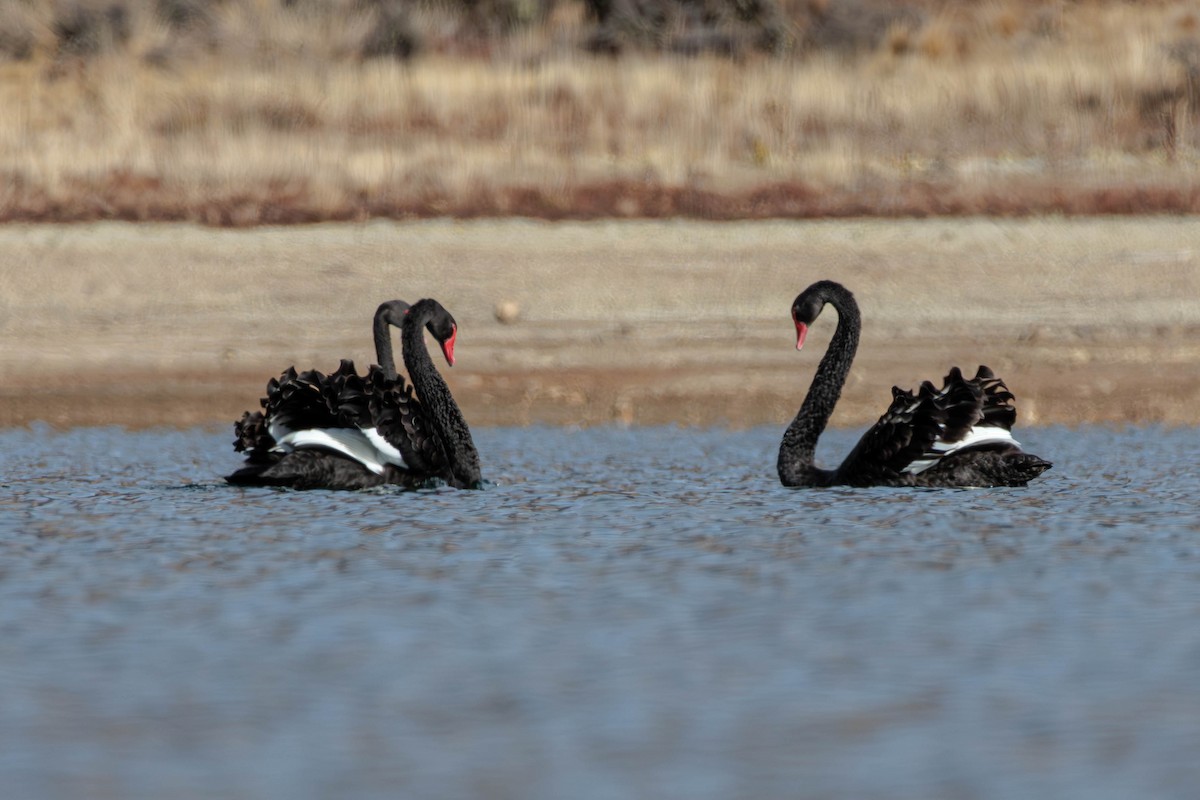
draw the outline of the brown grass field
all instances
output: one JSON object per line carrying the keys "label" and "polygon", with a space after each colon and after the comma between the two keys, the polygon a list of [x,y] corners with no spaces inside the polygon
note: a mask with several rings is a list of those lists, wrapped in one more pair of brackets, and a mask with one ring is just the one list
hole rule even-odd
{"label": "brown grass field", "polygon": [[[364,368],[373,359],[369,323],[376,304],[387,299],[438,296],[459,320],[458,365],[443,370],[472,425],[581,424],[783,425],[795,412],[835,324],[832,312],[819,320],[804,351],[797,354],[788,310],[795,295],[816,278],[835,278],[855,290],[863,310],[865,335],[834,425],[866,425],[884,411],[894,383],[910,389],[923,379],[939,380],[950,366],[991,365],[1016,394],[1020,425],[1102,423],[1200,424],[1200,221],[1162,217],[734,222],[678,221],[547,222],[518,220],[376,222],[227,230],[184,224],[1,225],[0,426],[43,420],[54,425],[225,425],[256,405],[267,379],[291,364],[330,370],[345,356]],[[500,323],[495,310],[508,301],[520,311],[515,321]]]}
{"label": "brown grass field", "polygon": [[[8,3],[0,11],[0,32],[25,31],[20,58],[0,59],[0,221],[188,221],[227,226],[377,218],[525,216],[553,219],[688,217],[706,219],[1190,212],[1199,210],[1200,10],[1195,2],[918,3],[920,22],[886,29],[873,44],[853,49],[799,45],[776,56],[750,52],[731,58],[632,51],[619,58],[589,55],[581,45],[587,30],[582,3],[560,2],[542,23],[486,40],[437,32],[450,24],[429,9],[413,23],[430,32],[421,54],[409,60],[364,59],[355,48],[370,24],[351,0],[306,1],[289,13],[277,0],[222,0],[204,39],[177,33],[150,13],[151,0],[114,0],[130,10],[120,46],[81,55],[65,46],[52,13],[61,3]],[[854,2],[814,2],[812,7],[853,8]]]}

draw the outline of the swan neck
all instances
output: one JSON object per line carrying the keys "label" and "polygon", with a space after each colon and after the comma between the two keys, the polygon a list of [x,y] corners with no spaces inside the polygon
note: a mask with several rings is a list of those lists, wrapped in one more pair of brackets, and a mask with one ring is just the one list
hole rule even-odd
{"label": "swan neck", "polygon": [[834,471],[818,469],[814,464],[816,445],[832,414],[844,386],[857,349],[861,327],[861,317],[856,302],[849,293],[842,291],[834,294],[826,300],[838,312],[838,325],[828,347],[818,366],[807,394],[796,416],[784,434],[778,461],[778,471],[781,482],[786,486],[826,485],[832,480]]}
{"label": "swan neck", "polygon": [[404,319],[402,330],[403,358],[411,383],[428,413],[431,426],[441,445],[448,460],[454,484],[471,489],[482,481],[478,456],[467,424],[447,385],[436,368],[425,343],[424,330],[434,313],[431,308],[419,302]]}
{"label": "swan neck", "polygon": [[373,327],[374,341],[376,352],[376,362],[381,368],[386,378],[394,381],[398,376],[391,337],[389,324],[384,318],[382,314],[377,314],[374,319]]}

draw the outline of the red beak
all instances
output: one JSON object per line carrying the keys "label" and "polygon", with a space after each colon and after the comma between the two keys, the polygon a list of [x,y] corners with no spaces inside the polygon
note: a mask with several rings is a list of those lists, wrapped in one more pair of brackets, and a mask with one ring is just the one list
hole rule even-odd
{"label": "red beak", "polygon": [[450,337],[441,343],[441,347],[447,361],[451,367],[455,364],[454,350],[455,342],[457,335],[457,327],[454,326]]}
{"label": "red beak", "polygon": [[796,349],[801,351],[808,329],[806,324],[799,321],[795,321],[796,332],[797,336],[796,343]]}

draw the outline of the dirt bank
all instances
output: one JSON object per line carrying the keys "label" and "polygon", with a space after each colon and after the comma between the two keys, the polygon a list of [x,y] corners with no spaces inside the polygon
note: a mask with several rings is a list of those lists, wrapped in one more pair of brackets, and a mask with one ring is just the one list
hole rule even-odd
{"label": "dirt bank", "polygon": [[[460,323],[457,366],[446,374],[470,421],[477,425],[649,423],[781,425],[793,414],[835,322],[822,318],[803,354],[793,351],[788,308],[796,292],[817,278],[839,279],[856,292],[866,318],[860,353],[834,424],[861,426],[887,407],[890,386],[939,378],[950,365],[991,365],[1016,393],[1022,424],[1113,422],[1197,424],[1200,414],[1200,221],[1178,217],[1074,219],[707,223],[664,221],[541,224],[524,220],[347,224],[221,231],[187,225],[0,226],[4,295],[0,300],[0,426],[44,420],[56,425],[223,425],[257,403],[266,379],[290,364],[331,369],[345,356],[364,366],[372,360],[369,318],[381,299],[436,296]],[[508,324],[496,320],[497,303],[515,302],[520,316]]]}

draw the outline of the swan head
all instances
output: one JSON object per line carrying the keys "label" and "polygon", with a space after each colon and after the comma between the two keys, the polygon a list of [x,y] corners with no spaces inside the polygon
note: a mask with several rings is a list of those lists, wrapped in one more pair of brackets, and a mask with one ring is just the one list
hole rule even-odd
{"label": "swan head", "polygon": [[417,332],[422,324],[438,343],[449,365],[453,366],[455,362],[454,350],[457,334],[457,325],[452,315],[436,300],[427,298],[419,301],[406,313],[404,328],[406,335]]}
{"label": "swan head", "polygon": [[797,296],[792,305],[791,314],[796,330],[796,350],[802,349],[809,327],[817,318],[828,301],[840,302],[852,302],[852,295],[841,285],[832,281],[820,281],[811,285]]}
{"label": "swan head", "polygon": [[792,306],[791,315],[796,329],[796,350],[802,350],[809,327],[819,315],[825,304],[826,298],[819,293],[813,291],[813,286],[798,295]]}
{"label": "swan head", "polygon": [[457,334],[457,324],[449,312],[439,306],[439,312],[434,315],[427,324],[426,328],[439,344],[449,366],[454,366],[455,362],[454,350]]}
{"label": "swan head", "polygon": [[375,319],[380,322],[396,327],[401,327],[404,317],[408,312],[411,306],[407,302],[398,299],[382,303],[377,309],[375,313]]}

